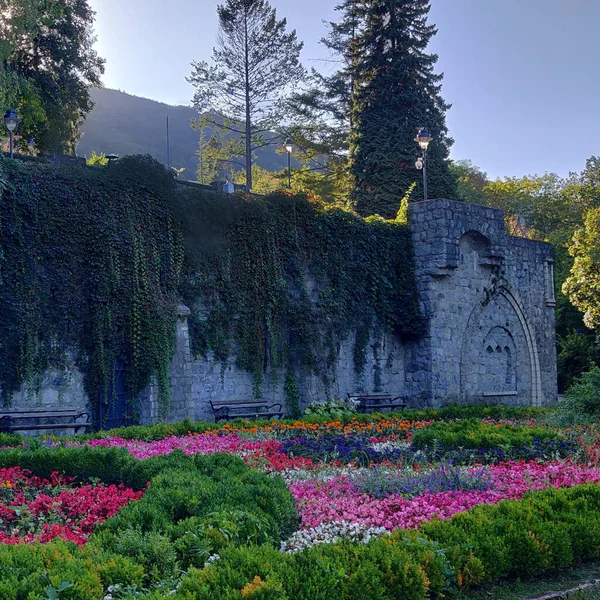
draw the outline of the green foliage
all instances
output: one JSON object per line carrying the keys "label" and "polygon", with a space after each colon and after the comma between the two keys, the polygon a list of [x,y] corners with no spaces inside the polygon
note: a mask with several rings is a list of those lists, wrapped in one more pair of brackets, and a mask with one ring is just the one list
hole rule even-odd
{"label": "green foliage", "polygon": [[491,448],[524,446],[532,443],[534,439],[547,440],[555,440],[559,437],[552,429],[538,427],[529,427],[514,425],[498,425],[491,423],[484,423],[477,419],[469,419],[453,423],[434,423],[429,426],[414,432],[412,441],[413,445],[419,448],[430,447],[436,442],[451,448]]}
{"label": "green foliage", "polygon": [[593,336],[588,335],[571,331],[565,336],[559,336],[557,342],[558,347],[557,364],[557,369],[559,377],[559,391],[568,390],[574,382],[579,377],[593,366],[600,364],[600,353]]}
{"label": "green foliage", "polygon": [[324,403],[314,402],[309,404],[305,411],[304,416],[309,422],[314,417],[324,418],[322,419],[349,421],[358,414],[353,406],[343,401],[334,399],[331,399]]}
{"label": "green foliage", "polygon": [[450,106],[441,97],[442,75],[434,72],[437,56],[425,52],[436,31],[435,26],[427,23],[430,6],[429,0],[373,0],[367,4],[347,0],[339,7],[352,31],[344,55],[349,65],[347,70],[352,82],[352,93],[350,103],[350,171],[353,175],[356,210],[363,215],[379,214],[387,218],[396,217],[401,199],[412,184],[416,183],[415,198],[423,198],[422,174],[414,165],[419,148],[414,139],[420,127],[428,126],[433,138],[427,153],[429,198],[454,198],[455,182],[448,168],[449,150],[453,142],[448,135],[444,114]]}
{"label": "green foliage", "polygon": [[106,166],[109,161],[106,157],[104,153],[97,154],[94,150],[89,158],[85,161],[88,166]]}
{"label": "green foliage", "polygon": [[130,395],[134,397],[155,374],[160,385],[163,411],[168,409],[167,372],[174,342],[175,308],[174,294],[182,267],[183,255],[181,240],[171,217],[167,200],[173,189],[172,175],[148,157],[122,159],[102,169],[82,167],[57,167],[4,160],[0,164],[8,185],[0,198],[0,349],[3,357],[0,367],[0,381],[5,401],[24,382],[34,386],[37,378],[50,366],[63,367],[72,348],[77,348],[76,365],[85,373],[85,386],[89,398],[95,398],[111,384],[114,360],[127,364],[127,382]]}
{"label": "green foliage", "polygon": [[[392,416],[397,418],[417,421],[469,419],[509,419],[518,420],[541,419],[553,413],[554,408],[520,407],[509,407],[501,405],[488,406],[480,405],[459,405],[455,404],[438,409],[405,409],[400,412],[368,414],[348,414],[348,420],[364,423],[384,421]],[[173,435],[178,436],[219,430],[224,424],[211,422],[193,422],[186,420],[176,423],[161,423],[145,426],[128,426],[111,430],[110,435],[129,440],[134,439],[148,441],[160,440]],[[15,434],[0,434],[0,446],[18,446],[24,443],[37,450],[40,446],[39,441]],[[237,419],[231,423],[240,427],[250,427],[271,426],[272,420],[253,420]],[[101,439],[107,436],[107,432],[102,431],[94,433],[76,436],[73,440]],[[327,414],[320,416],[313,414],[304,419],[312,423],[326,423],[331,421],[331,417]],[[290,425],[295,424],[296,418],[282,419],[280,423]],[[116,467],[108,465],[109,470]]]}
{"label": "green foliage", "polygon": [[[18,108],[25,118],[18,131],[24,139],[35,138],[39,149],[46,151],[73,153],[79,134],[79,125],[92,106],[87,88],[100,85],[100,78],[104,70],[104,62],[97,54],[93,46],[95,40],[92,29],[94,14],[87,0],[56,0],[52,2],[32,2],[28,0],[0,0],[0,42],[4,42],[5,51],[0,53],[0,71],[11,74],[9,78],[9,97],[3,99],[13,102],[12,108]],[[0,111],[10,108],[0,102]]]}
{"label": "green foliage", "polygon": [[217,455],[188,457],[180,452],[139,461],[120,448],[69,448],[51,452],[47,450],[2,452],[0,462],[3,467],[19,465],[40,476],[47,476],[54,471],[74,476],[81,481],[121,482],[138,489],[150,484],[142,499],[127,506],[117,515],[100,525],[83,549],[59,541],[44,545],[0,546],[0,598],[11,600],[37,597],[51,588],[58,592],[63,581],[74,582],[74,588],[63,587],[59,597],[74,600],[78,598],[101,599],[109,586],[117,585],[124,588],[121,592],[149,589],[162,581],[170,581],[179,577],[181,568],[202,567],[211,555],[235,547],[258,548],[264,545],[274,548],[296,529],[298,518],[294,501],[283,480],[248,469],[240,458],[227,455]]}
{"label": "green foliage", "polygon": [[488,181],[487,174],[482,171],[469,160],[460,160],[458,161],[452,161],[449,166],[450,172],[456,180],[456,199],[469,203],[479,205],[487,205],[487,199],[483,191]]}
{"label": "green foliage", "polygon": [[500,579],[532,578],[586,561],[598,560],[600,535],[600,489],[592,484],[565,489],[550,489],[528,495],[521,501],[504,501],[496,505],[482,505],[447,520],[435,520],[422,524],[418,532],[398,531],[365,544],[338,543],[315,546],[295,555],[279,555],[270,547],[227,549],[213,566],[202,570],[191,569],[183,578],[176,597],[202,599],[252,597],[249,593],[267,585],[280,591],[276,595],[263,597],[327,600],[331,598],[349,599],[427,598],[458,597],[473,587]]}
{"label": "green foliage", "polygon": [[193,311],[189,321],[194,353],[201,355],[212,349],[217,359],[224,361],[235,352],[239,366],[252,372],[258,396],[264,370],[303,365],[324,376],[337,357],[339,344],[357,330],[372,331],[377,327],[388,329],[405,338],[419,335],[424,327],[419,315],[410,233],[406,226],[377,219],[366,221],[346,211],[323,208],[303,195],[281,192],[260,198],[229,197],[196,190],[186,190],[177,196],[176,213],[184,230],[189,259],[187,283],[182,287],[183,300]]}
{"label": "green foliage", "polygon": [[594,423],[600,421],[600,367],[594,365],[589,371],[583,373],[568,390],[566,394],[566,401],[559,404],[556,411],[549,415],[547,420],[553,424],[561,426],[565,426]]}
{"label": "green foliage", "polygon": [[569,248],[570,254],[575,258],[570,277],[566,281],[563,287],[564,292],[568,294],[571,302],[585,314],[584,320],[587,326],[594,329],[600,327],[600,207],[589,210],[585,218],[584,226],[576,231]]}
{"label": "green foliage", "polygon": [[286,406],[288,411],[289,417],[293,419],[301,416],[300,401],[300,396],[295,377],[292,371],[287,371],[284,384],[284,389],[286,396]]}
{"label": "green foliage", "polygon": [[195,87],[194,103],[200,112],[209,111],[205,117],[211,127],[225,132],[219,142],[233,152],[230,158],[243,157],[248,192],[253,189],[252,176],[253,151],[276,142],[275,138],[266,134],[274,129],[280,118],[280,102],[285,93],[302,79],[304,71],[299,59],[303,44],[298,42],[295,29],[287,33],[287,19],[278,20],[276,11],[267,0],[226,0],[224,4],[217,6],[219,29],[216,46],[213,50],[212,65],[204,61],[192,63],[193,71],[188,81]]}

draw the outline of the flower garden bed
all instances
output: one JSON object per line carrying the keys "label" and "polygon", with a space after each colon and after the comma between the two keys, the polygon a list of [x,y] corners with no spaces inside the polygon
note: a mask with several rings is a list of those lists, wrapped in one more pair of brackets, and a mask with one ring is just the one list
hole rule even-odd
{"label": "flower garden bed", "polygon": [[56,471],[52,472],[49,479],[34,476],[27,470],[23,471],[18,467],[0,469],[0,544],[11,544],[41,542],[46,543],[57,538],[74,542],[80,546],[86,542],[96,525],[117,514],[120,509],[133,500],[139,500],[143,494],[122,485],[74,485],[74,477],[61,477]]}
{"label": "flower garden bed", "polygon": [[[12,509],[10,518],[0,522],[0,597],[10,600],[36,598],[66,582],[59,598],[270,598],[287,599],[452,597],[484,582],[536,575],[600,558],[600,469],[584,445],[534,421],[535,410],[486,411],[478,407],[409,413],[336,421],[243,423],[220,426],[185,423],[172,426],[136,427],[107,434],[32,442],[13,437],[0,453],[0,519]],[[16,534],[10,527],[18,511],[22,523]],[[29,490],[19,496],[12,481]],[[2,488],[3,475],[12,486]]]}

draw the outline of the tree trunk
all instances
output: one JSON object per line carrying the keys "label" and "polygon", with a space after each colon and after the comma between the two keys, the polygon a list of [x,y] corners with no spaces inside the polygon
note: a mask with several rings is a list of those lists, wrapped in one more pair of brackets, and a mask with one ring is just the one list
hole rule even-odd
{"label": "tree trunk", "polygon": [[248,30],[247,13],[244,24],[245,28],[245,82],[245,104],[246,112],[245,135],[245,146],[246,182],[247,191],[250,192],[252,188],[252,158],[251,135],[250,93],[249,64]]}

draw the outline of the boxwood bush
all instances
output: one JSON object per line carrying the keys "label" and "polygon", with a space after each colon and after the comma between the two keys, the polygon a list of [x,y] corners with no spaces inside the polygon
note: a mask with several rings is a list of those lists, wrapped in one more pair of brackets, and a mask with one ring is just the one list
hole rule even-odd
{"label": "boxwood bush", "polygon": [[60,592],[60,599],[103,598],[109,585],[150,586],[177,578],[183,568],[203,566],[210,556],[234,546],[255,547],[265,544],[275,548],[298,527],[298,517],[294,501],[283,480],[249,469],[239,458],[223,454],[187,456],[181,452],[137,461],[123,449],[76,447],[54,450],[8,450],[0,453],[0,467],[19,466],[45,478],[55,471],[83,482],[121,483],[139,489],[150,486],[140,501],[130,503],[114,517],[99,525],[84,548],[63,542],[40,545],[0,546],[0,597],[4,600],[39,599],[48,590],[57,590],[63,581],[74,584]]}

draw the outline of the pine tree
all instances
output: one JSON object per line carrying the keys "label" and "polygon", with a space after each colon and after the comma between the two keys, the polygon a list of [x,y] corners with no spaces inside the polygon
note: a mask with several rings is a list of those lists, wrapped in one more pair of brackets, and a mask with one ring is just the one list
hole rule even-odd
{"label": "pine tree", "polygon": [[429,0],[347,0],[343,8],[346,12],[352,8],[352,21],[357,22],[348,50],[351,60],[349,72],[352,82],[350,117],[352,125],[350,133],[350,169],[354,182],[355,209],[362,215],[378,214],[390,218],[395,216],[402,198],[412,183],[417,183],[413,200],[422,198],[422,173],[413,166],[420,150],[414,140],[419,127],[428,127],[434,138],[428,151],[428,185],[430,198],[454,197],[454,179],[448,169],[449,149],[453,141],[448,137],[445,116],[449,106],[440,96],[442,75],[433,72],[438,56],[426,52],[429,41],[436,33],[436,26],[426,23],[430,8]]}
{"label": "pine tree", "polygon": [[246,185],[249,191],[252,187],[252,156],[254,150],[276,142],[272,132],[281,119],[281,102],[286,92],[303,78],[304,72],[299,57],[303,44],[297,40],[296,31],[286,32],[287,23],[286,19],[277,20],[276,10],[266,0],[226,0],[225,4],[217,6],[219,29],[216,46],[213,51],[213,65],[203,62],[192,63],[193,71],[188,81],[196,88],[194,103],[201,112],[209,110],[217,114],[219,118],[209,118],[209,125],[241,138],[244,144],[243,156],[246,173]]}

